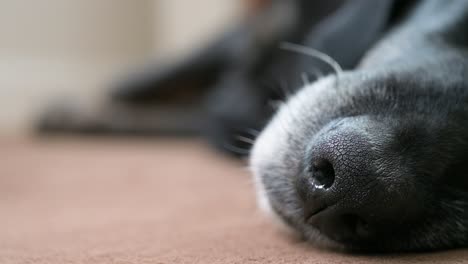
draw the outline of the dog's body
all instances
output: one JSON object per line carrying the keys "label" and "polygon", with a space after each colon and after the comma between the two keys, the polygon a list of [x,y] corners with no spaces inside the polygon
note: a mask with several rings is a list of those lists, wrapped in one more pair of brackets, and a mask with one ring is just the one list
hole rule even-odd
{"label": "dog's body", "polygon": [[[271,31],[265,31],[253,26],[245,26],[180,65],[156,75],[152,69],[119,87],[113,96],[119,101],[132,102],[122,110],[132,121],[116,119],[113,110],[97,117],[105,121],[99,128],[124,129],[139,127],[150,131],[152,126],[140,126],[152,122],[153,112],[137,110],[132,106],[152,97],[161,98],[167,91],[184,89],[187,81],[217,88],[203,100],[208,103],[208,135],[219,146],[225,146],[226,141],[231,144],[232,134],[251,128],[261,129],[274,112],[264,109],[267,100],[278,99],[277,90],[264,88],[264,82],[278,82],[278,75],[294,88],[302,87],[278,111],[257,140],[251,155],[251,165],[256,179],[260,205],[308,239],[318,244],[340,248],[385,251],[425,250],[468,246],[468,115],[468,0],[381,0],[331,1],[335,6],[326,12],[334,14],[319,22],[309,18],[314,6],[310,0],[277,1],[280,11],[294,6],[293,16],[282,17],[282,23],[266,23]],[[276,50],[281,40],[295,41],[329,54],[341,64],[345,72],[303,55],[293,60]],[[303,87],[298,80],[305,73],[310,81],[318,68],[326,77],[317,76],[319,80]],[[87,128],[81,122],[73,122],[71,129]],[[73,115],[59,120],[74,120]],[[59,123],[59,130],[68,124]],[[50,119],[44,125],[50,128]]]}
{"label": "dog's body", "polygon": [[330,55],[345,69],[354,69],[366,51],[403,16],[404,12],[416,0],[335,0],[321,1],[299,0],[267,0],[271,3],[255,16],[247,19],[212,43],[179,62],[166,66],[150,64],[118,81],[111,88],[111,94],[95,105],[84,106],[73,100],[73,108],[63,103],[50,109],[40,121],[40,129],[48,132],[65,131],[91,133],[134,134],[181,134],[194,133],[202,135],[219,148],[234,154],[246,155],[247,151],[238,151],[250,147],[232,135],[243,134],[250,137],[246,130],[263,128],[276,110],[270,103],[279,100],[301,87],[304,79],[311,82],[332,72],[332,68],[322,61],[278,48],[281,42],[299,43]]}
{"label": "dog's body", "polygon": [[429,0],[421,2],[402,24],[394,29],[367,54],[358,69],[333,75],[305,87],[286,103],[260,136],[254,148],[251,161],[262,206],[301,233],[304,237],[321,245],[350,249],[389,251],[424,250],[468,246],[468,118],[468,1],[459,0],[451,1]]}

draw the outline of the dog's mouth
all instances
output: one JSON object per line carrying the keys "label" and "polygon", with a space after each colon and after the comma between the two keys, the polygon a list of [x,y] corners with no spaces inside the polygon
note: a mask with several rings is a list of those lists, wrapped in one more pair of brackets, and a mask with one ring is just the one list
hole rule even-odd
{"label": "dog's mouth", "polygon": [[328,207],[329,206],[324,206],[317,209],[310,210],[306,208],[304,208],[304,219],[305,223],[310,223],[313,218],[318,215],[322,212],[326,210]]}
{"label": "dog's mouth", "polygon": [[319,207],[313,208],[305,206],[304,209],[304,223],[320,232],[324,236],[338,243],[346,245],[351,244],[351,245],[366,244],[376,237],[375,236],[371,224],[364,218],[352,213],[336,213],[341,208],[336,208],[336,206],[322,205]]}

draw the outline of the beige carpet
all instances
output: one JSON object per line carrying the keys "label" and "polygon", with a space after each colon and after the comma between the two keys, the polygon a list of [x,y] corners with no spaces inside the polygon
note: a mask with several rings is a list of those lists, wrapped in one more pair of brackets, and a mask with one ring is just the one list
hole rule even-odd
{"label": "beige carpet", "polygon": [[197,142],[168,140],[136,141],[101,140],[97,139],[21,140],[0,140],[0,263],[231,263],[462,263],[468,259],[468,251],[461,250],[428,254],[397,256],[355,256],[317,250],[278,231],[256,210],[250,177],[242,164],[221,157]]}

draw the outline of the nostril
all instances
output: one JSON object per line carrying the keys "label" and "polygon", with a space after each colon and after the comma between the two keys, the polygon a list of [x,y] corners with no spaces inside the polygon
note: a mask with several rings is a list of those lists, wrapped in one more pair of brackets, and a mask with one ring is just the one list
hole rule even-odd
{"label": "nostril", "polygon": [[333,184],[335,180],[335,172],[333,166],[327,159],[322,158],[318,158],[314,160],[313,160],[311,165],[310,172],[312,174],[313,184],[318,188],[326,188],[326,189],[330,188]]}

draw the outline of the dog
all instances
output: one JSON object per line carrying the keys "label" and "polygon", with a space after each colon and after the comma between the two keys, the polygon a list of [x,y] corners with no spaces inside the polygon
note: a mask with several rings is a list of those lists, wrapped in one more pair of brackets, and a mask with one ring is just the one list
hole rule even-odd
{"label": "dog", "polygon": [[427,0],[417,4],[408,15],[366,54],[357,68],[351,71],[341,71],[305,86],[285,103],[257,139],[250,157],[251,166],[255,177],[259,202],[262,208],[312,242],[320,246],[347,250],[388,252],[403,251],[420,251],[468,246],[468,89],[468,1],[458,0],[449,1]]}
{"label": "dog", "polygon": [[[353,0],[345,1],[273,0],[270,6],[257,16],[242,24],[190,58],[169,67],[149,66],[113,86],[111,97],[91,114],[86,108],[54,110],[42,118],[39,126],[42,131],[62,130],[88,132],[135,133],[188,132],[205,135],[216,147],[241,156],[249,155],[250,166],[253,171],[260,208],[318,247],[355,251],[390,252],[436,250],[468,246],[468,77],[468,0]],[[170,101],[171,107],[161,110]],[[265,107],[270,101],[274,107]]]}

